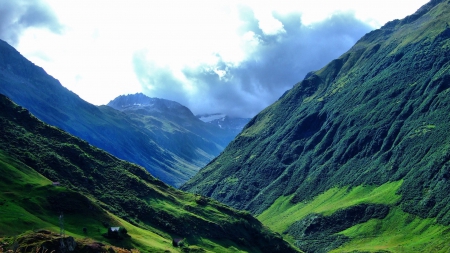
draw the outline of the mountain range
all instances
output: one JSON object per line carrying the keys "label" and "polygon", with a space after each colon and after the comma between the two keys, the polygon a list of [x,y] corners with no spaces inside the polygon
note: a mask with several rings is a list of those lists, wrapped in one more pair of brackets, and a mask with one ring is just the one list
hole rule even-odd
{"label": "mountain range", "polygon": [[[50,76],[42,69],[29,61],[4,41],[0,41],[0,93],[7,96],[20,105],[28,109],[31,113],[50,125],[56,126],[120,158],[143,166],[156,177],[173,186],[177,187],[189,179],[202,167],[221,152],[224,148],[235,136],[237,132],[233,130],[223,129],[203,122],[198,119],[185,107],[175,102],[159,99],[151,99],[141,94],[122,96],[110,102],[110,106],[95,106],[84,101],[79,96],[62,86],[59,81]],[[131,107],[126,103],[138,104],[144,101],[154,101],[153,106]]]}
{"label": "mountain range", "polygon": [[236,208],[249,211],[265,224],[306,252],[450,252],[450,247],[447,240],[450,222],[450,154],[449,150],[450,140],[450,34],[450,0],[433,0],[402,20],[394,20],[362,37],[350,50],[321,69],[310,73],[277,101],[254,117],[224,151],[184,185],[180,189],[207,196]]}

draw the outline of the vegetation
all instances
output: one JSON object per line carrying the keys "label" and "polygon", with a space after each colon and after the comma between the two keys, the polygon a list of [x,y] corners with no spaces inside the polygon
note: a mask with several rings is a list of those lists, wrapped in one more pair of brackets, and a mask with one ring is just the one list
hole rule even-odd
{"label": "vegetation", "polygon": [[[307,240],[295,244],[305,251],[317,252],[319,248],[346,252],[361,251],[425,252],[429,250],[446,251],[444,230],[450,225],[449,184],[450,155],[449,151],[450,105],[449,97],[450,85],[450,30],[448,22],[450,18],[450,1],[433,0],[405,19],[393,21],[361,38],[349,51],[320,70],[310,73],[277,101],[252,119],[240,135],[215,159],[184,185],[181,189],[211,197],[237,208],[256,214],[262,221],[294,242],[303,233],[328,239],[326,245]],[[357,223],[329,223],[329,217],[340,219],[356,211],[372,215],[356,219]],[[377,201],[371,202],[364,192],[377,189],[387,189]],[[431,229],[412,233],[408,229],[417,224],[428,224]],[[311,226],[329,224],[324,234],[316,233]],[[368,231],[375,234],[372,244],[360,238]],[[393,217],[407,222],[393,226]],[[404,236],[394,240],[394,229]],[[354,194],[352,199],[348,192]]]}
{"label": "vegetation", "polygon": [[285,231],[290,225],[312,213],[322,214],[328,216],[341,209],[345,209],[349,207],[364,204],[382,204],[391,206],[396,204],[400,198],[396,193],[402,182],[400,181],[385,184],[380,186],[360,186],[352,188],[333,188],[315,197],[313,200],[295,204],[291,202],[293,195],[289,196],[282,196],[277,199],[274,204],[257,217],[258,219],[275,231],[281,233]]}
{"label": "vegetation", "polygon": [[396,194],[402,183],[398,181],[377,186],[360,186],[352,188],[333,188],[317,196],[313,200],[294,204],[289,200],[294,196],[282,196],[277,199],[272,206],[258,216],[259,220],[275,231],[281,233],[290,241],[307,252],[380,252],[384,250],[391,252],[449,252],[450,246],[447,241],[447,234],[450,227],[439,224],[435,218],[424,219],[412,214],[406,213],[397,206],[402,197]]}
{"label": "vegetation", "polygon": [[448,234],[449,230],[448,226],[441,225],[431,218],[423,219],[411,214],[403,212],[400,208],[393,208],[387,216],[381,220],[374,219],[362,224],[357,225],[341,232],[341,234],[351,239],[348,243],[330,252],[347,252],[350,250],[356,250],[362,252],[380,251],[403,252],[448,252],[450,249],[448,242]]}
{"label": "vegetation", "polygon": [[[65,235],[73,238],[77,245],[99,245],[99,250],[111,245],[128,250],[136,249],[144,252],[161,251],[178,252],[182,250],[187,251],[236,252],[298,252],[278,235],[270,231],[248,213],[237,211],[208,198],[182,192],[165,184],[152,176],[143,168],[119,159],[59,129],[45,124],[1,94],[0,100],[0,171],[2,178],[0,185],[0,241],[9,247],[18,241],[22,249],[33,250],[51,243],[59,238],[60,226],[59,218],[63,213]],[[183,248],[172,247],[172,238],[186,238]],[[118,234],[108,233],[111,227],[121,227]],[[79,252],[89,252],[87,248]]]}

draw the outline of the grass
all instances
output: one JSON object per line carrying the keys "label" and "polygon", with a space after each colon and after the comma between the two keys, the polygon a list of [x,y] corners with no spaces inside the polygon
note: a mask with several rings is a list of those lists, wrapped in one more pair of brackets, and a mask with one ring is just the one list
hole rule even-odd
{"label": "grass", "polygon": [[[293,204],[289,201],[293,196],[283,196],[277,199],[273,205],[257,218],[276,232],[282,233],[295,222],[301,220],[309,214],[314,213],[325,215],[330,215],[339,209],[364,203],[369,204],[383,204],[391,206],[389,214],[383,219],[372,219],[364,223],[358,224],[338,233],[349,238],[348,242],[336,249],[329,251],[334,253],[343,252],[374,252],[387,251],[395,253],[420,252],[450,252],[450,246],[447,239],[450,234],[450,228],[437,223],[435,218],[428,218],[424,219],[412,214],[408,214],[395,205],[399,201],[401,196],[396,194],[403,181],[397,181],[384,184],[378,187],[372,186],[361,186],[350,188],[334,188],[327,191],[308,202]],[[295,241],[287,235],[286,240]]]}
{"label": "grass", "polygon": [[282,196],[277,199],[273,205],[257,217],[262,223],[268,226],[273,230],[280,233],[284,232],[290,225],[299,220],[312,213],[317,213],[325,215],[330,215],[339,209],[364,203],[369,204],[383,204],[390,205],[394,204],[402,197],[396,194],[403,181],[397,181],[384,184],[380,186],[359,186],[351,188],[333,188],[323,193],[316,197],[311,201],[292,204],[290,200],[292,199],[293,195],[289,196]]}
{"label": "grass", "polygon": [[435,219],[430,218],[426,219],[422,219],[410,214],[404,212],[398,208],[393,208],[387,217],[382,220],[378,220],[374,219],[362,224],[358,224],[340,233],[352,239],[351,241],[339,248],[332,251],[333,253],[354,251],[371,252],[386,250],[395,253],[422,252],[450,252],[450,245],[448,241],[448,236],[450,232],[449,227],[437,224]]}
{"label": "grass", "polygon": [[[19,235],[26,231],[35,231],[43,229],[58,233],[60,229],[58,213],[48,209],[48,197],[61,193],[68,194],[72,192],[64,187],[51,186],[52,182],[27,166],[9,159],[4,153],[0,152],[0,170],[4,179],[0,183],[0,201],[1,205],[0,214],[0,239],[15,235]],[[172,247],[170,239],[162,237],[154,232],[136,227],[112,214],[93,207],[92,210],[80,213],[68,213],[64,215],[64,226],[66,236],[72,236],[77,239],[82,239],[88,237],[98,241],[109,241],[101,235],[107,232],[101,221],[106,221],[111,225],[125,227],[131,237],[130,241],[116,242],[112,242],[116,245],[128,248],[135,248],[139,249],[143,252],[147,252],[157,250],[167,250],[170,252],[180,252]],[[80,203],[78,199],[73,199],[74,204]],[[83,228],[87,228],[87,234],[83,234]],[[97,206],[94,202],[90,206]]]}
{"label": "grass", "polygon": [[271,116],[269,115],[265,115],[267,116],[262,119],[256,121],[251,127],[244,129],[242,133],[241,132],[241,136],[244,136],[249,137],[254,136],[262,132],[267,129],[271,121]]}
{"label": "grass", "polygon": [[132,239],[130,243],[132,247],[140,249],[143,252],[151,252],[161,250],[172,252],[179,252],[179,250],[172,247],[172,241],[157,234],[151,231],[144,229],[138,227],[131,224],[120,218],[116,217],[115,219],[117,223],[115,224],[120,224],[121,227],[125,227]]}
{"label": "grass", "polygon": [[[59,193],[68,194],[72,192],[64,187],[51,186],[52,182],[27,166],[11,160],[0,151],[0,170],[5,179],[0,182],[0,201],[1,205],[0,214],[0,241],[14,235],[20,235],[26,231],[30,232],[45,229],[59,234],[59,216],[55,211],[49,210],[47,201],[48,197]],[[163,251],[172,252],[179,252],[179,249],[172,246],[171,238],[166,238],[151,231],[137,227],[131,224],[109,212],[105,212],[97,207],[82,213],[68,213],[64,215],[64,226],[66,236],[71,236],[78,240],[83,240],[88,237],[97,241],[108,242],[109,240],[101,235],[107,233],[107,229],[101,222],[105,221],[112,226],[125,227],[131,237],[121,241],[110,241],[116,246],[127,248],[136,248],[143,252]],[[78,203],[79,199],[72,199],[75,205]],[[87,228],[87,234],[83,234],[83,228]],[[97,206],[94,202],[90,206]]]}
{"label": "grass", "polygon": [[[0,201],[1,205],[0,214],[0,237],[5,235],[18,234],[26,230],[30,230],[34,228],[45,228],[55,230],[56,228],[53,224],[48,222],[44,219],[35,216],[25,209],[23,203],[28,203],[37,207],[36,203],[41,197],[38,189],[46,185],[52,184],[51,182],[33,170],[25,166],[17,164],[14,164],[0,151],[0,170],[2,175],[2,179],[0,182]],[[35,208],[38,210],[41,208]]]}
{"label": "grass", "polygon": [[431,124],[429,124],[421,126],[414,130],[414,132],[410,133],[408,137],[411,138],[412,138],[424,135],[430,132],[434,129],[436,128],[436,126]]}

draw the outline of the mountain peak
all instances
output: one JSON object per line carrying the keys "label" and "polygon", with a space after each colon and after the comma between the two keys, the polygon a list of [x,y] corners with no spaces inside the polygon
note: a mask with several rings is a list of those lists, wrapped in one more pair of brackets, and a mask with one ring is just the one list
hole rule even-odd
{"label": "mountain peak", "polygon": [[120,111],[131,110],[137,110],[144,109],[148,111],[166,113],[175,113],[191,117],[194,117],[193,113],[186,107],[177,102],[169,100],[158,98],[153,98],[149,97],[142,93],[137,93],[135,94],[121,95],[111,101],[106,105]]}

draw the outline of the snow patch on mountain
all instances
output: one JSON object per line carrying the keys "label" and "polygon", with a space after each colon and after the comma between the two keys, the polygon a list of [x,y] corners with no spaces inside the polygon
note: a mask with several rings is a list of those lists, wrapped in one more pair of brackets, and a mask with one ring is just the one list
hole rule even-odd
{"label": "snow patch on mountain", "polygon": [[197,115],[197,119],[198,118],[204,122],[208,122],[208,123],[212,121],[221,119],[224,120],[224,119],[227,115],[225,114],[218,113],[214,114],[209,114]]}

